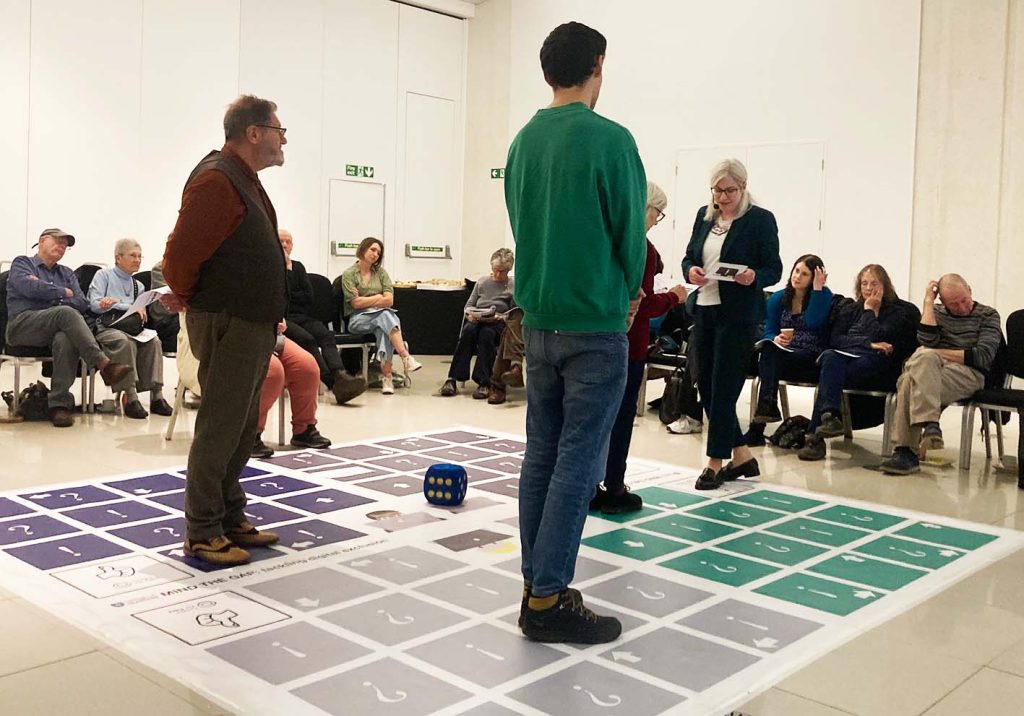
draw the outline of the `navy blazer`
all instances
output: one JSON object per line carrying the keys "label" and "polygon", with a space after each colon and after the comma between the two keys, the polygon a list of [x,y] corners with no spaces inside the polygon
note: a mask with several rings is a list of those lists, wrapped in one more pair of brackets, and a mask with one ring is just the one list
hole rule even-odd
{"label": "navy blazer", "polygon": [[[764,289],[777,283],[782,276],[782,265],[779,252],[778,231],[774,215],[763,207],[751,206],[745,214],[733,221],[723,246],[720,261],[744,265],[755,271],[755,280],[749,287],[726,281],[719,282],[722,319],[729,323],[757,323],[764,319],[765,311]],[[703,267],[703,247],[714,222],[704,222],[707,205],[698,210],[691,235],[682,264],[684,280],[688,281],[690,269],[695,266]],[[695,309],[698,292],[694,291],[687,302],[687,308],[692,315]]]}

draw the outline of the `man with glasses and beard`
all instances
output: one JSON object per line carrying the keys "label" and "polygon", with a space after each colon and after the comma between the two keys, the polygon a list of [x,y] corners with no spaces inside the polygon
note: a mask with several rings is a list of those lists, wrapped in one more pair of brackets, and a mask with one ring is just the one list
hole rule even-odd
{"label": "man with glasses and beard", "polygon": [[210,152],[194,169],[186,182],[177,223],[166,245],[163,264],[165,281],[174,293],[162,301],[169,310],[186,309],[185,324],[193,353],[199,361],[199,379],[203,398],[197,417],[188,464],[185,510],[188,531],[183,550],[190,557],[222,566],[247,563],[251,556],[245,548],[269,546],[279,540],[274,533],[257,531],[245,517],[246,498],[238,480],[255,441],[261,387],[287,306],[285,258],[278,238],[276,213],[256,174],[265,168],[284,164],[283,146],[287,141],[273,102],[245,94],[230,104],[224,117],[225,143],[221,150]]}

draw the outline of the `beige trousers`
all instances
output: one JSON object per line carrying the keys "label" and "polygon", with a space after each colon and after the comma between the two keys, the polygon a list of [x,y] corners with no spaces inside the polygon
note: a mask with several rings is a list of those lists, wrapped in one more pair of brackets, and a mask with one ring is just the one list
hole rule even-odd
{"label": "beige trousers", "polygon": [[923,423],[938,421],[943,407],[968,397],[985,386],[983,374],[979,370],[946,360],[933,350],[921,348],[907,360],[897,384],[895,423],[893,427],[894,446],[904,446],[916,451],[919,445]]}

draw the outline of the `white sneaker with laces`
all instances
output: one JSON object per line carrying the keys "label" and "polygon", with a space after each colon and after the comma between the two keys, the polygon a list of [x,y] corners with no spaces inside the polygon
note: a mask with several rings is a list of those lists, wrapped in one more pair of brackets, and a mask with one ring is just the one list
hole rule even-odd
{"label": "white sneaker with laces", "polygon": [[389,376],[385,377],[382,377],[382,394],[387,395],[391,395],[395,393],[393,378]]}
{"label": "white sneaker with laces", "polygon": [[666,426],[668,431],[674,434],[692,434],[702,432],[703,427],[703,423],[684,415],[674,422]]}
{"label": "white sneaker with laces", "polygon": [[422,364],[415,359],[411,354],[410,354],[402,358],[403,365],[406,374],[417,371],[422,368]]}

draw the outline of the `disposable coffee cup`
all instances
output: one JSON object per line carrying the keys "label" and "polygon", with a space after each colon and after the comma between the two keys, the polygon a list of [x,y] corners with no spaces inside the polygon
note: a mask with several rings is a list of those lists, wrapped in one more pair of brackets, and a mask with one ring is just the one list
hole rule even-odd
{"label": "disposable coffee cup", "polygon": [[795,330],[794,328],[780,328],[780,333],[788,338],[792,338]]}

